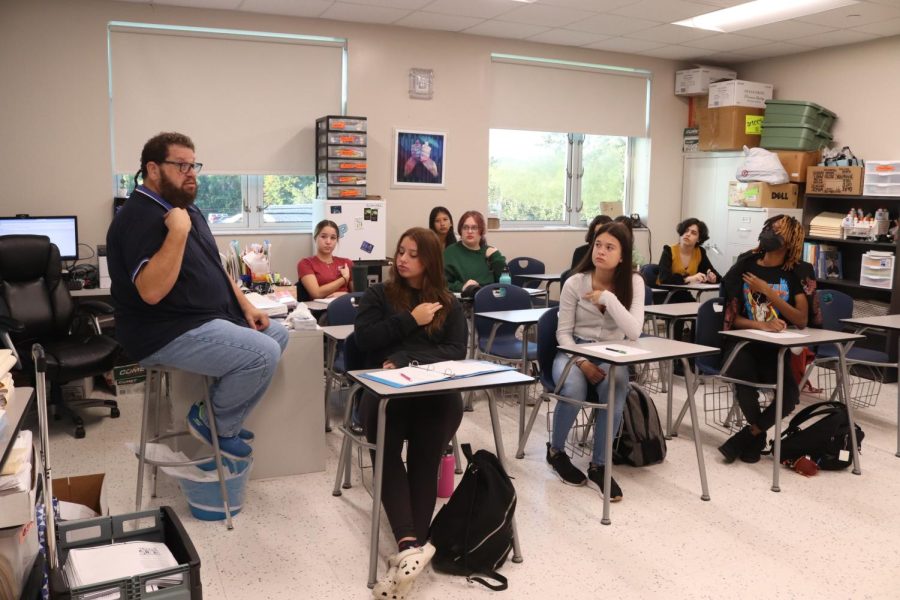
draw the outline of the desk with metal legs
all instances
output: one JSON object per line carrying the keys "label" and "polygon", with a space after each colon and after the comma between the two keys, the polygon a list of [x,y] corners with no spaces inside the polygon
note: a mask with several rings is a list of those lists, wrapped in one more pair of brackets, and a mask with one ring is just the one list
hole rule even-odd
{"label": "desk with metal legs", "polygon": [[[503,311],[490,311],[477,313],[476,316],[489,319],[494,321],[489,338],[485,346],[484,354],[489,354],[498,329],[503,323],[523,326],[522,340],[521,372],[528,376],[530,363],[528,359],[528,335],[531,328],[549,308],[538,308],[536,309],[523,309]],[[526,389],[523,385],[520,398],[519,415],[518,441],[516,458],[520,459],[524,457],[523,444],[526,414]]]}
{"label": "desk with metal legs", "polygon": [[[861,474],[852,406],[849,401],[848,376],[845,343],[865,338],[860,335],[821,329],[808,328],[802,330],[790,329],[785,332],[785,337],[779,337],[755,330],[743,329],[719,332],[723,336],[734,339],[738,342],[723,362],[718,379],[729,382],[771,389],[775,389],[775,422],[773,459],[773,474],[772,491],[779,492],[782,421],[781,417],[783,400],[784,356],[791,347],[813,346],[823,344],[833,344],[838,348],[840,373],[838,377],[841,397],[847,407],[852,445],[853,474]],[[750,342],[764,343],[777,349],[777,376],[775,384],[761,384],[728,377],[725,373],[741,349]]]}
{"label": "desk with metal legs", "polygon": [[[561,281],[561,273],[543,273],[539,274],[523,274],[518,276],[526,282],[535,281],[545,285],[543,289],[546,293],[546,302],[545,306],[549,307],[550,286],[555,282],[557,283]],[[542,289],[540,288],[525,288],[528,289]]]}
{"label": "desk with metal legs", "polygon": [[[667,322],[667,335],[668,339],[674,339],[674,327],[680,321],[695,320],[700,306],[700,302],[684,302],[667,304],[645,306],[645,314],[660,318]],[[667,397],[667,410],[665,436],[667,440],[678,434],[673,429],[673,390],[672,386],[674,377],[673,360],[668,361],[666,393]]]}
{"label": "desk with metal legs", "polygon": [[[896,332],[900,332],[900,315],[896,314],[871,317],[841,319],[841,321],[859,327],[856,333],[862,333],[865,329],[872,328],[876,328]],[[897,395],[897,449],[895,456],[900,457],[900,376],[898,376]],[[900,369],[900,335],[898,335],[898,369]]]}
{"label": "desk with metal legs", "polygon": [[[427,402],[427,396],[439,393],[488,390],[499,387],[530,384],[535,382],[534,378],[512,370],[401,388],[396,388],[362,377],[366,373],[379,371],[370,369],[347,372],[348,377],[366,390],[379,397],[376,439],[374,447],[373,482],[373,500],[371,521],[370,556],[367,582],[370,588],[375,585],[377,574],[378,542],[380,528],[383,463],[383,451],[385,439],[385,415],[389,401],[396,398],[420,397],[421,401]],[[341,495],[341,479],[345,476],[344,486],[349,488],[349,461],[353,434],[343,424],[340,429],[344,436],[333,493],[336,497]],[[489,393],[489,408],[497,457],[506,470],[506,462],[499,416],[493,394]],[[513,562],[522,562],[522,557],[515,520],[513,518]]]}
{"label": "desk with metal legs", "polygon": [[699,298],[700,294],[704,292],[719,291],[720,283],[693,283],[691,284],[657,284],[658,287],[664,289],[668,292],[663,304],[668,303],[672,296],[679,291],[687,291],[693,293],[695,299]]}
{"label": "desk with metal legs", "polygon": [[321,327],[326,343],[325,372],[326,377],[324,406],[325,404],[325,432],[331,432],[331,428],[328,409],[328,404],[335,375],[334,370],[334,366],[338,344],[347,338],[354,330],[354,325],[337,325]]}
{"label": "desk with metal legs", "polygon": [[[610,486],[612,469],[613,417],[615,410],[615,370],[644,363],[678,359],[682,360],[688,385],[687,404],[691,410],[692,427],[701,485],[701,499],[706,501],[710,500],[704,460],[699,433],[699,423],[692,388],[693,374],[690,370],[687,359],[692,357],[712,355],[721,351],[717,348],[655,337],[643,337],[633,341],[625,340],[558,346],[561,351],[572,355],[562,374],[560,379],[564,379],[578,357],[601,360],[610,364],[610,370],[606,378],[610,381],[605,409],[609,412],[606,424],[606,454],[608,461],[604,468],[603,513],[601,523],[607,525],[611,523],[609,516],[610,508]],[[611,346],[633,348],[644,352],[638,354],[621,354],[617,352],[603,350]],[[526,434],[530,433],[539,408],[539,404],[534,407],[527,427]]]}

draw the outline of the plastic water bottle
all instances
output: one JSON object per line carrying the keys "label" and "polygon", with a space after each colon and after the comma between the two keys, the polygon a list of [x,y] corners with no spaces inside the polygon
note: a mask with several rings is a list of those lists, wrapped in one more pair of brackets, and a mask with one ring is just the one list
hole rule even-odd
{"label": "plastic water bottle", "polygon": [[441,459],[438,477],[438,481],[437,496],[441,498],[448,498],[452,495],[455,485],[454,477],[455,471],[455,459],[452,452],[452,448],[448,447]]}
{"label": "plastic water bottle", "polygon": [[509,272],[508,267],[505,267],[502,272],[499,278],[499,283],[502,284],[511,285],[511,277]]}

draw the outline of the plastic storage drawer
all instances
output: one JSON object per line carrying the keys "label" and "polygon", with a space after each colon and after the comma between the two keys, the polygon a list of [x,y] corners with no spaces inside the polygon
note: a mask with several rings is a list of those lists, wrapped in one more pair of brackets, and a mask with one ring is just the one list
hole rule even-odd
{"label": "plastic storage drawer", "polygon": [[341,132],[321,132],[318,136],[318,145],[342,145],[365,146],[367,143],[367,134],[363,133]]}
{"label": "plastic storage drawer", "polygon": [[[60,568],[50,573],[51,598],[65,600],[79,599],[90,593],[94,593],[102,590],[117,591],[121,599],[138,600],[146,597],[161,598],[168,600],[202,600],[202,584],[200,574],[200,558],[191,540],[174,511],[168,505],[155,510],[57,523],[57,550]],[[139,540],[165,543],[178,563],[177,567],[96,585],[70,589],[62,570],[71,549]],[[147,591],[147,581],[174,574],[182,574],[181,584],[152,593]],[[125,531],[126,524],[134,524],[133,530]]]}
{"label": "plastic storage drawer", "polygon": [[366,174],[348,173],[328,173],[318,175],[318,184],[344,185],[366,185]]}
{"label": "plastic storage drawer", "polygon": [[337,116],[327,116],[317,120],[317,130],[322,131],[338,131],[367,132],[367,121],[365,117]]}
{"label": "plastic storage drawer", "polygon": [[319,158],[327,157],[328,158],[339,158],[362,159],[366,159],[366,148],[357,146],[319,146],[318,151]]}
{"label": "plastic storage drawer", "polygon": [[863,194],[867,196],[875,196],[900,197],[900,182],[894,183],[871,183],[868,174],[863,187]]}
{"label": "plastic storage drawer", "polygon": [[834,137],[826,131],[799,123],[787,124],[769,124],[764,119],[760,146],[767,149],[776,149],[806,151],[819,150],[829,145]]}
{"label": "plastic storage drawer", "polygon": [[318,194],[319,198],[334,199],[366,199],[366,185],[326,185],[318,184]]}
{"label": "plastic storage drawer", "polygon": [[367,169],[367,162],[364,160],[342,159],[318,159],[318,165],[317,172],[344,172],[365,173]]}
{"label": "plastic storage drawer", "polygon": [[767,100],[764,116],[764,125],[792,125],[799,123],[821,131],[830,132],[833,123],[836,118],[836,114],[815,103],[810,102],[783,100]]}
{"label": "plastic storage drawer", "polygon": [[867,161],[865,165],[864,194],[869,195],[900,196],[900,161]]}

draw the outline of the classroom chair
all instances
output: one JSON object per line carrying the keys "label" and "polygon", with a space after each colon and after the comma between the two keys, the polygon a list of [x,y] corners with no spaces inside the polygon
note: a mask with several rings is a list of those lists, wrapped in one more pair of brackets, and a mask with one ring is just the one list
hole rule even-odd
{"label": "classroom chair", "polygon": [[[337,342],[332,349],[333,355],[326,355],[325,372],[326,376],[325,395],[325,426],[326,432],[331,432],[330,420],[328,406],[330,396],[335,383],[341,392],[351,386],[344,375],[346,371],[343,347],[344,342]],[[326,325],[353,325],[358,309],[358,303],[364,292],[353,292],[338,297],[329,304],[325,315]]]}
{"label": "classroom chair", "polygon": [[664,303],[668,292],[657,287],[657,281],[659,274],[659,265],[654,263],[648,263],[640,267],[640,274],[644,280],[646,288],[651,290],[654,300],[653,304],[660,304]]}
{"label": "classroom chair", "polygon": [[535,361],[537,348],[535,343],[516,339],[515,334],[518,326],[513,324],[501,324],[495,327],[495,322],[476,316],[480,312],[532,309],[531,297],[525,290],[517,286],[501,284],[492,284],[481,288],[474,296],[473,308],[476,315],[475,326],[478,337],[478,354],[482,357],[491,360],[517,364],[521,367],[523,351],[522,344],[526,343],[528,348],[527,355],[529,361]]}
{"label": "classroom chair", "polygon": [[528,257],[517,257],[507,261],[507,264],[511,278],[511,282],[515,285],[527,288],[538,288],[541,283],[537,280],[529,279],[526,275],[533,274],[542,274],[546,272],[544,263],[542,261]]}

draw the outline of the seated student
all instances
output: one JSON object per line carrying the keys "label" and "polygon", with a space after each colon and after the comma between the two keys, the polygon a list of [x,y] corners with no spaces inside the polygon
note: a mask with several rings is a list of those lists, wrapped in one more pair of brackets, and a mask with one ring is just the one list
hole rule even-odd
{"label": "seated student", "polygon": [[[659,262],[659,274],[656,283],[678,285],[694,283],[715,283],[721,278],[710,261],[702,244],[709,239],[709,231],[705,223],[695,218],[688,218],[677,225],[676,231],[680,237],[679,242],[675,244],[664,246]],[[693,301],[693,298],[689,292],[677,292],[672,300],[676,302]]]}
{"label": "seated student", "polygon": [[[446,288],[440,242],[433,232],[423,228],[412,228],[403,233],[398,243],[389,281],[369,287],[361,301],[355,324],[355,340],[366,356],[366,368],[398,368],[407,366],[413,361],[424,363],[464,359],[467,347],[467,324],[461,305]],[[462,419],[462,399],[457,391],[421,398],[392,400],[387,407],[384,457],[382,502],[398,545],[398,553],[388,558],[389,570],[373,589],[375,598],[404,597],[436,550],[428,541],[428,533],[436,501],[438,470],[442,454],[450,442]],[[375,443],[379,398],[366,393],[361,400],[360,410],[368,441]],[[403,453],[404,439],[407,443],[405,468]]]}
{"label": "seated student", "polygon": [[442,244],[443,249],[457,242],[456,236],[453,231],[453,223],[452,216],[447,208],[440,206],[436,206],[431,211],[429,217],[429,227],[438,237]]}
{"label": "seated student", "polygon": [[[576,269],[577,273],[567,279],[560,296],[559,323],[556,336],[559,344],[589,343],[627,339],[634,340],[640,336],[644,318],[644,282],[640,275],[633,272],[631,257],[633,242],[631,233],[623,223],[609,223],[602,226],[594,240],[592,251]],[[573,465],[565,452],[566,439],[580,409],[566,402],[556,402],[552,432],[546,459],[562,482],[571,485],[585,485],[589,480],[602,494],[605,463],[607,410],[598,411],[594,431],[594,445],[587,475]],[[606,402],[609,383],[607,379],[609,365],[598,359],[579,358],[569,372],[560,391],[561,396],[587,400],[589,384],[596,388],[600,402]],[[615,372],[615,409],[613,431],[619,431],[629,387],[627,368],[617,368]],[[559,381],[570,356],[558,351],[552,367],[554,380]],[[622,500],[622,491],[613,478],[611,485],[611,502]]]}
{"label": "seated student", "polygon": [[339,241],[339,230],[337,224],[329,220],[321,220],[314,229],[314,238],[316,246],[316,254],[300,260],[297,265],[298,277],[311,299],[334,298],[352,291],[351,273],[353,266],[352,260],[332,255]]}
{"label": "seated student", "polygon": [[612,218],[606,215],[596,215],[588,226],[585,238],[585,244],[576,248],[573,253],[570,269],[575,269],[585,255],[589,254],[589,251],[592,246],[592,242],[594,237],[601,226],[607,223],[612,222]]}
{"label": "seated student", "polygon": [[450,291],[459,292],[498,282],[501,274],[508,266],[501,252],[487,244],[485,236],[486,227],[483,215],[477,211],[468,211],[463,214],[458,226],[460,241],[444,249],[444,269]]}
{"label": "seated student", "polygon": [[[809,317],[807,299],[796,268],[801,258],[804,234],[802,225],[792,217],[783,216],[778,220],[766,225],[759,236],[759,246],[751,253],[738,260],[725,276],[723,282],[725,298],[724,329],[754,329],[766,331],[781,331],[790,325],[800,328],[806,327]],[[774,402],[761,412],[756,387],[736,384],[736,397],[748,424],[718,448],[728,464],[738,458],[747,463],[758,462],[766,441],[765,432],[773,426],[777,417]],[[763,383],[775,383],[777,375],[777,353],[771,345],[753,342],[744,346],[728,368],[727,375],[738,379]],[[790,351],[785,356],[782,418],[791,413],[798,402],[799,394],[797,383],[790,374]],[[727,356],[736,342],[730,341],[723,350],[723,356]]]}

